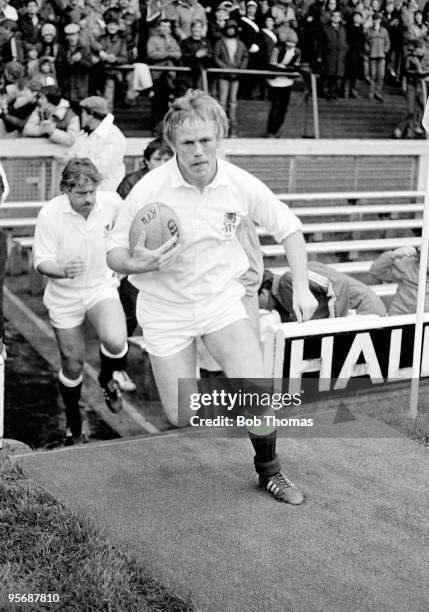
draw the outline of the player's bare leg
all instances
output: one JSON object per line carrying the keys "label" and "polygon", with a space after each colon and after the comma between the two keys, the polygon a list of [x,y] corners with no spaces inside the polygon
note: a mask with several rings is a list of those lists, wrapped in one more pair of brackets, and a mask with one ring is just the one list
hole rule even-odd
{"label": "player's bare leg", "polygon": [[[189,423],[189,414],[187,410],[187,404],[191,393],[197,392],[196,379],[196,346],[194,341],[188,347],[170,356],[158,357],[150,354],[150,360],[163,407],[170,423],[178,427],[183,426]],[[184,380],[179,386],[178,379],[186,379],[190,381],[189,385],[185,385]]]}
{"label": "player's bare leg", "polygon": [[[252,325],[248,319],[241,319],[222,329],[204,336],[203,340],[212,355],[220,365],[228,378],[264,379],[264,369],[262,355],[258,340],[252,330]],[[276,428],[263,422],[263,424],[249,427],[248,432],[255,451],[255,468],[258,474],[261,486],[268,491],[278,500],[297,505],[303,503],[303,496],[301,492],[281,471],[280,462],[276,454]],[[266,416],[271,413],[265,411]]]}

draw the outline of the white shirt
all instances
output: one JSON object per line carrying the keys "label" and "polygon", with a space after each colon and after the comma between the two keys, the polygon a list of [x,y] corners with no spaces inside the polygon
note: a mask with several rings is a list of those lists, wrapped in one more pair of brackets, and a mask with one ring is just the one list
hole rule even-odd
{"label": "white shirt", "polygon": [[179,218],[182,231],[182,249],[169,266],[161,270],[131,276],[131,280],[141,292],[141,303],[168,302],[172,304],[194,304],[224,294],[226,299],[243,295],[244,291],[237,280],[249,267],[248,259],[236,236],[236,230],[242,217],[248,216],[262,225],[280,242],[301,228],[301,222],[261,181],[231,163],[218,159],[218,170],[214,179],[202,193],[183,179],[174,157],[166,163],[150,172],[135,185],[120,211],[114,228],[108,239],[108,251],[115,247],[128,248],[129,244],[128,237],[130,225],[137,212],[145,205],[156,202],[163,202],[175,210]]}
{"label": "white shirt", "polygon": [[74,256],[81,256],[86,264],[84,273],[73,278],[61,279],[48,278],[47,291],[53,290],[64,295],[70,290],[89,289],[94,288],[113,278],[113,272],[108,267],[106,261],[106,238],[112,228],[122,203],[120,196],[113,192],[96,192],[96,203],[86,219],[71,207],[69,199],[65,194],[55,197],[40,210],[37,218],[33,250],[35,268],[45,261],[52,261],[61,264]]}
{"label": "white shirt", "polygon": [[1,11],[2,11],[4,15],[6,20],[18,21],[18,14],[15,8],[14,7],[7,4],[6,6],[1,9],[0,10]]}
{"label": "white shirt", "polygon": [[126,141],[125,137],[118,127],[113,124],[114,117],[109,113],[91,134],[81,131],[71,149],[70,154],[71,157],[88,157],[94,164],[102,175],[103,180],[99,187],[100,190],[109,191],[115,191],[124,177],[125,173],[124,157],[126,149]]}

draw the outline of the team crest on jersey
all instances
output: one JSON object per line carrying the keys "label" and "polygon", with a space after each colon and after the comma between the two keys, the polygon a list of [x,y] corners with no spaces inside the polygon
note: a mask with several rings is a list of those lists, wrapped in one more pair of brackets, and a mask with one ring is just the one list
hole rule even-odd
{"label": "team crest on jersey", "polygon": [[108,238],[107,237],[112,228],[112,224],[106,224],[104,227],[104,238]]}
{"label": "team crest on jersey", "polygon": [[224,234],[226,239],[230,239],[234,237],[236,232],[237,227],[239,222],[239,217],[236,212],[226,212],[224,216],[223,227]]}

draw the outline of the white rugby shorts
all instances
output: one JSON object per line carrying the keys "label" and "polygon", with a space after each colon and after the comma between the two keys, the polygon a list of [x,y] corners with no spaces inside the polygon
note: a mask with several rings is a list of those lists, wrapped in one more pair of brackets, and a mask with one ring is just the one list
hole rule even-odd
{"label": "white rugby shorts", "polygon": [[43,301],[49,313],[50,321],[53,327],[60,329],[67,329],[79,326],[84,322],[87,312],[94,306],[101,301],[108,299],[114,299],[119,300],[119,296],[117,288],[118,283],[117,279],[113,278],[108,282],[94,288],[84,289],[71,288],[66,290],[62,287],[50,285],[46,288]]}
{"label": "white rugby shorts", "polygon": [[155,305],[144,303],[144,299],[139,292],[136,312],[138,321],[143,330],[146,348],[149,353],[158,357],[172,356],[188,347],[196,338],[219,330],[239,320],[249,318],[240,296],[229,298],[223,295],[196,303],[190,304],[179,304],[173,305],[160,302]]}

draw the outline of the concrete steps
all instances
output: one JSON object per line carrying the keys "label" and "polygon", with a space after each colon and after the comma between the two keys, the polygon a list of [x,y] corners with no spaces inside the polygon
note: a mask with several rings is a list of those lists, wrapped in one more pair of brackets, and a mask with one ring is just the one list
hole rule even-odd
{"label": "concrete steps", "polygon": [[[361,99],[338,99],[329,101],[319,97],[319,110],[320,134],[322,138],[391,138],[393,130],[405,112],[406,100],[398,86],[385,85],[383,103],[368,98],[368,86],[363,83],[360,87]],[[118,106],[115,110],[116,122],[127,136],[138,137],[151,135],[150,113],[150,100],[146,97],[138,97],[136,106],[125,109]],[[269,101],[254,101],[240,100],[238,107],[238,131],[240,137],[264,137],[269,105]],[[308,107],[306,120],[305,105],[302,91],[297,88],[293,93],[284,128],[283,137],[292,138],[313,137],[313,130],[311,108],[311,100]]]}

